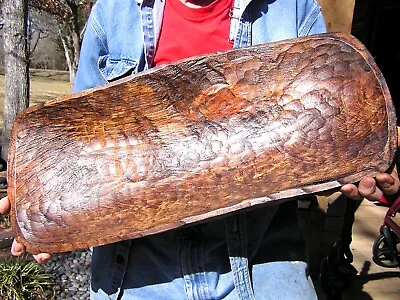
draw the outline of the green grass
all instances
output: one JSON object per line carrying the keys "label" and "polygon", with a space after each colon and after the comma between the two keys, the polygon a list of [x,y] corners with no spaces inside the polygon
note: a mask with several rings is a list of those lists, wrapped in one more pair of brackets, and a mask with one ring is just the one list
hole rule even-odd
{"label": "green grass", "polygon": [[0,263],[0,299],[5,300],[50,300],[55,298],[54,281],[52,275],[46,273],[42,267],[37,263],[33,261],[28,261],[20,259],[13,259]]}

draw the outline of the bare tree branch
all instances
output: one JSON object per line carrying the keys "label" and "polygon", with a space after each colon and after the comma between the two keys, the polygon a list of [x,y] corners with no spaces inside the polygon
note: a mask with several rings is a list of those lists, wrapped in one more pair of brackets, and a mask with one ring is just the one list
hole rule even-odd
{"label": "bare tree branch", "polygon": [[90,11],[95,1],[83,0],[28,0],[30,7],[40,11],[46,12],[56,18],[59,25],[59,36],[62,42],[66,59],[70,73],[70,81],[72,84],[74,80],[80,53],[80,50],[84,28]]}

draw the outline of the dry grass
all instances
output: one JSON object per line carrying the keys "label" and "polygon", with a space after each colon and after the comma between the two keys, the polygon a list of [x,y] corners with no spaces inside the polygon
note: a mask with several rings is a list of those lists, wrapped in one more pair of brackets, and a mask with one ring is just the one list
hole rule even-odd
{"label": "dry grass", "polygon": [[[31,70],[30,73],[30,105],[34,105],[44,101],[50,100],[58,97],[64,95],[70,94],[72,90],[72,86],[69,82],[69,77],[68,72],[47,70]],[[0,75],[0,125],[2,128],[3,116],[4,87],[4,75]]]}

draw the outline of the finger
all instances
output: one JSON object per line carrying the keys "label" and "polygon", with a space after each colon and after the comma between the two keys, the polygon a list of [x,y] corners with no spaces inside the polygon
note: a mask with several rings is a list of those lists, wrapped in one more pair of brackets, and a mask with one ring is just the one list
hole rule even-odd
{"label": "finger", "polygon": [[382,198],[383,194],[382,190],[377,187],[375,179],[371,177],[365,177],[363,178],[362,178],[360,182],[359,181],[358,190],[359,194],[365,198],[371,201],[378,201]]}
{"label": "finger", "polygon": [[378,174],[376,178],[377,182],[385,195],[391,195],[396,194],[399,188],[399,184],[398,181],[388,174]]}
{"label": "finger", "polygon": [[9,213],[10,209],[10,203],[8,199],[8,197],[3,197],[5,198],[0,199],[0,214],[3,215],[7,215]]}
{"label": "finger", "polygon": [[11,247],[11,251],[12,255],[16,256],[20,256],[25,253],[25,248],[23,244],[19,243],[15,240],[14,239]]}
{"label": "finger", "polygon": [[376,179],[382,190],[386,195],[393,195],[397,193],[399,189],[400,185],[399,177],[398,174],[397,169],[394,165],[394,167],[389,174],[384,173],[376,175]]}
{"label": "finger", "polygon": [[341,191],[344,195],[351,199],[356,200],[361,200],[364,198],[360,194],[357,187],[355,185],[351,184],[347,184],[342,186]]}
{"label": "finger", "polygon": [[33,255],[34,258],[38,263],[43,264],[48,262],[52,257],[52,255],[48,253],[40,253],[36,255]]}

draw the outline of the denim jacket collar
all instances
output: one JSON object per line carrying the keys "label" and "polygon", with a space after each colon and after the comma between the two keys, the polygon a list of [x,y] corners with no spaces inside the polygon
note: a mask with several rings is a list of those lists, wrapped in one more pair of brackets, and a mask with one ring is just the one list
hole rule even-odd
{"label": "denim jacket collar", "polygon": [[[81,52],[80,64],[74,88],[74,92],[109,82],[130,74],[139,72],[151,67],[156,50],[166,0],[98,0],[94,6],[89,20],[82,47],[91,49]],[[235,0],[232,12],[232,19],[230,37],[234,42],[233,48],[254,45],[316,33],[325,32],[325,26],[320,7],[316,0],[267,0],[263,1],[241,0]]]}

